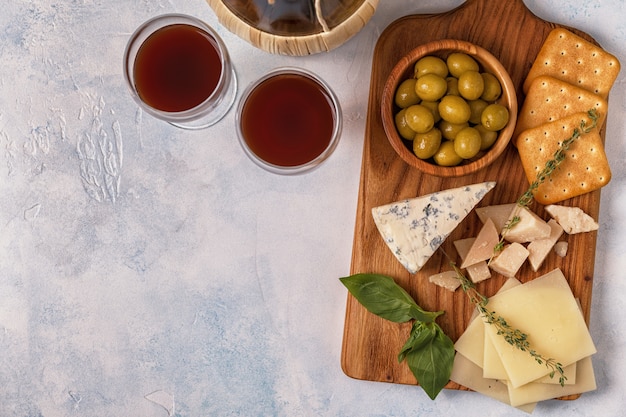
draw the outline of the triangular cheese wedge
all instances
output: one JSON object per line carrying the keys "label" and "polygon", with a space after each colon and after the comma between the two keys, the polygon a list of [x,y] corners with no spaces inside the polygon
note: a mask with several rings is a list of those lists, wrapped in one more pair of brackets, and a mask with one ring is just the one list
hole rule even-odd
{"label": "triangular cheese wedge", "polygon": [[479,262],[487,260],[494,256],[494,249],[499,242],[500,237],[492,219],[487,219],[476,238],[464,259],[461,268],[464,269]]}
{"label": "triangular cheese wedge", "polygon": [[394,255],[410,273],[418,272],[450,234],[465,218],[470,212],[496,184],[495,182],[485,182],[446,190],[373,208],[372,213],[374,221],[382,237]]}

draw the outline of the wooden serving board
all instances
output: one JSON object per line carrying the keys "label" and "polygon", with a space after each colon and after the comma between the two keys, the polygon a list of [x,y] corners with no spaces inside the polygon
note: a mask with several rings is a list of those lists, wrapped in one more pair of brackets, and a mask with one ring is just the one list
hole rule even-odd
{"label": "wooden serving board", "polygon": [[[429,41],[448,38],[470,41],[485,48],[498,58],[509,72],[516,87],[520,108],[523,100],[522,83],[546,36],[557,24],[544,21],[530,12],[521,0],[469,0],[456,9],[440,14],[406,16],[394,22],[381,34],[374,51],[361,174],[351,268],[351,273],[379,273],[389,275],[413,296],[419,305],[429,311],[446,310],[437,321],[454,342],[468,326],[473,307],[461,290],[452,293],[428,282],[428,275],[450,268],[439,250],[418,274],[410,275],[398,262],[380,236],[372,219],[371,209],[376,206],[441,190],[489,180],[497,181],[497,187],[486,196],[481,205],[497,204],[514,202],[527,189],[528,184],[516,150],[512,146],[491,166],[473,175],[456,178],[438,178],[423,174],[405,164],[394,152],[385,135],[380,114],[380,100],[386,78],[397,61],[412,48]],[[416,385],[416,380],[405,363],[398,364],[397,354],[410,333],[410,324],[400,325],[383,320],[365,310],[352,296],[348,294],[341,362],[343,370],[350,378]],[[597,232],[562,237],[569,242],[568,255],[564,258],[551,254],[536,274],[526,263],[517,276],[525,283],[557,267],[564,272],[576,297],[580,299],[587,324],[589,320]],[[452,241],[460,238],[477,236],[481,223],[473,211],[445,242],[443,248],[449,254],[457,256]],[[597,220],[599,211],[600,192],[596,191],[561,203],[580,207]],[[492,278],[479,284],[478,290],[489,297],[503,285],[504,277],[494,274]],[[533,203],[530,207],[544,218],[548,218],[539,204]],[[575,29],[568,29],[595,43],[590,36]],[[467,389],[450,381],[448,389]]]}

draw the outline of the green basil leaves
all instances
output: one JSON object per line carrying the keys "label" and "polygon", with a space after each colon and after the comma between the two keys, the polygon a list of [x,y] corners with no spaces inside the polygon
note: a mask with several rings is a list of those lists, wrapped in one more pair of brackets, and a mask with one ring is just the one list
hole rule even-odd
{"label": "green basil leaves", "polygon": [[451,372],[454,359],[454,344],[434,320],[444,312],[427,312],[417,305],[413,298],[390,277],[378,274],[356,274],[340,279],[349,292],[370,312],[392,322],[403,323],[414,320],[410,335],[398,355],[399,362],[406,360],[407,364],[421,386],[430,398],[434,399],[448,382]]}

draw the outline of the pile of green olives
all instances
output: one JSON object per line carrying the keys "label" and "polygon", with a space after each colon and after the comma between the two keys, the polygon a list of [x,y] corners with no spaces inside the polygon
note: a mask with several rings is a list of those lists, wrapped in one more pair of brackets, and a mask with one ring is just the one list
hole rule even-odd
{"label": "pile of green olives", "polygon": [[414,77],[402,81],[395,92],[394,102],[400,110],[395,114],[395,125],[400,136],[404,139],[412,142],[412,150],[419,159],[430,159],[440,166],[456,166],[467,160],[478,157],[492,146],[496,140],[499,131],[505,127],[509,120],[509,113],[506,107],[495,102],[502,95],[502,86],[493,74],[481,70],[477,61],[467,53],[453,52],[445,59],[431,55],[419,59],[414,66]]}

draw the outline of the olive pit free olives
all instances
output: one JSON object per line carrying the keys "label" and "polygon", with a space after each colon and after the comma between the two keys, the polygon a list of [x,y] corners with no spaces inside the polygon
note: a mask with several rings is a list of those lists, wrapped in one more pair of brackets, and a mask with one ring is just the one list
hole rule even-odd
{"label": "olive pit free olives", "polygon": [[508,108],[497,102],[502,93],[502,86],[493,74],[482,71],[478,62],[471,56],[462,52],[454,52],[443,58],[432,55],[419,58],[415,64],[413,77],[401,82],[396,91],[395,104],[400,110],[395,113],[396,128],[403,139],[413,142],[410,147],[418,158],[428,160],[442,166],[454,166],[478,157],[494,144],[498,136],[498,132],[506,126],[509,120]]}

